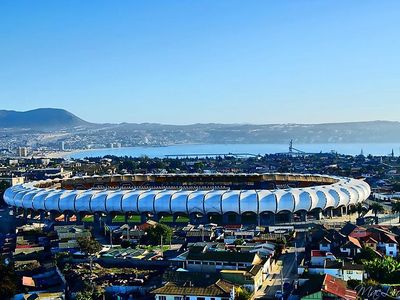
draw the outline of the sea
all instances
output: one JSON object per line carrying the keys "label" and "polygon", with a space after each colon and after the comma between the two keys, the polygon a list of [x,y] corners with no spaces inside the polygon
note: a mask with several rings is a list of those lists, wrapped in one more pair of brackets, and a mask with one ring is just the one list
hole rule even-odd
{"label": "sea", "polygon": [[[80,159],[88,157],[102,157],[107,155],[139,157],[143,156],[163,158],[168,156],[172,157],[177,156],[213,156],[233,154],[246,156],[284,153],[289,151],[289,144],[180,144],[182,145],[160,146],[149,147],[147,146],[129,147],[86,150],[75,152],[65,155],[71,158]],[[358,155],[362,153],[366,156],[370,154],[376,156],[382,156],[391,155],[393,150],[395,156],[400,156],[400,143],[353,143],[339,144],[327,143],[325,144],[296,144],[292,147],[305,153],[328,153],[335,152],[340,154],[353,155]]]}

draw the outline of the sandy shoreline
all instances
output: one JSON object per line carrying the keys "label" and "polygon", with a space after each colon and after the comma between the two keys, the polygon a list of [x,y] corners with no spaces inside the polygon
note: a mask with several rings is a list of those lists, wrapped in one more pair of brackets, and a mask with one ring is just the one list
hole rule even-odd
{"label": "sandy shoreline", "polygon": [[53,159],[58,158],[66,158],[74,154],[89,151],[98,150],[100,149],[83,149],[79,150],[63,151],[60,151],[48,152],[44,154],[45,158],[49,158]]}

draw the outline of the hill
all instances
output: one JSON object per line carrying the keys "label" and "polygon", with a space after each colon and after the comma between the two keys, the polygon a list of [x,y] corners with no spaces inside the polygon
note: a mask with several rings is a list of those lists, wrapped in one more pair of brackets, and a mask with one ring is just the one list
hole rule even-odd
{"label": "hill", "polygon": [[44,129],[53,130],[63,128],[70,128],[78,126],[90,125],[91,124],[79,118],[73,114],[67,111],[62,109],[46,108],[41,108],[37,109],[23,112],[6,110],[0,110],[0,127],[5,128],[17,128],[40,129]]}

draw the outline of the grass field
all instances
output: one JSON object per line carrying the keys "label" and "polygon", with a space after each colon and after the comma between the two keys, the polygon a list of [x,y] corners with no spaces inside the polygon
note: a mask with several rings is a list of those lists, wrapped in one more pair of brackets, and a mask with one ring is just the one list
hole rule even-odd
{"label": "grass field", "polygon": [[[128,223],[141,223],[141,217],[138,215],[132,215],[134,216],[130,216],[129,220],[128,218]],[[114,223],[121,223],[125,222],[125,216],[123,215],[118,215],[114,217],[112,221]]]}
{"label": "grass field", "polygon": [[[133,215],[129,217],[128,222],[129,223],[141,223],[141,216],[139,215]],[[117,215],[113,218],[112,222],[115,223],[124,223],[125,221],[125,216],[123,215]],[[173,216],[164,216],[164,217],[160,219],[160,223],[172,223],[173,221]],[[187,223],[189,222],[189,218],[185,216],[180,216],[176,219],[176,223]],[[94,221],[94,217],[92,216],[87,216],[82,219],[83,222],[90,223]]]}
{"label": "grass field", "polygon": [[94,221],[94,216],[89,216],[85,217],[81,220],[84,222],[89,222],[89,223]]}
{"label": "grass field", "polygon": [[[164,217],[160,219],[160,223],[172,223],[173,221],[173,216],[164,216]],[[189,222],[189,218],[187,217],[180,216],[176,219],[176,223],[187,223]]]}

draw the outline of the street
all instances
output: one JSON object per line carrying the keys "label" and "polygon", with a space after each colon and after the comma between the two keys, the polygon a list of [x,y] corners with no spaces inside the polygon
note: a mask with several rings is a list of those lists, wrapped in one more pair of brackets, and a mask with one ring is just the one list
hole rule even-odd
{"label": "street", "polygon": [[290,247],[286,248],[280,258],[281,266],[279,264],[275,265],[271,273],[264,282],[261,288],[255,293],[254,298],[259,299],[265,298],[266,299],[274,299],[276,291],[281,290],[283,283],[287,281],[291,283],[297,279],[297,274],[296,251],[297,253],[298,261],[301,261],[304,255],[305,239],[305,232],[297,232],[295,240],[296,247]]}

